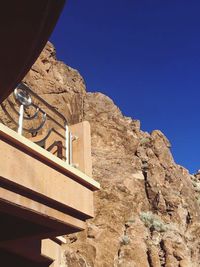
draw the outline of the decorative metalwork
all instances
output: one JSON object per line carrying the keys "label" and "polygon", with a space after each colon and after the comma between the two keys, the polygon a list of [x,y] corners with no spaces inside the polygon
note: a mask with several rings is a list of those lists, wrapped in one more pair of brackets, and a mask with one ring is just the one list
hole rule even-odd
{"label": "decorative metalwork", "polygon": [[[67,121],[64,116],[55,109],[42,98],[35,93],[24,83],[20,83],[9,98],[1,104],[1,109],[5,116],[1,116],[1,122],[13,129],[17,131],[20,135],[24,135],[40,146],[64,160],[70,165],[75,166],[73,163],[73,141],[77,140],[77,136],[76,138],[69,130]],[[51,139],[52,143],[49,143],[48,139]]]}
{"label": "decorative metalwork", "polygon": [[[17,101],[20,105],[19,113],[17,112],[19,116],[18,127],[18,133],[22,135],[23,127],[23,120],[28,120],[37,119],[40,112],[42,115],[42,121],[41,121],[39,126],[35,128],[31,128],[27,130],[32,134],[33,135],[34,135],[40,131],[43,127],[47,119],[46,114],[43,110],[33,103],[30,95],[27,90],[27,86],[21,83],[18,86],[14,91],[14,95]],[[24,115],[24,112],[27,107],[32,107],[35,109],[35,113],[31,116],[28,117]],[[13,104],[12,107],[14,108]]]}
{"label": "decorative metalwork", "polygon": [[25,85],[21,83],[14,91],[15,98],[17,99],[20,104],[20,105],[29,106],[32,104],[32,100],[30,95],[28,93],[25,86],[23,86]]}

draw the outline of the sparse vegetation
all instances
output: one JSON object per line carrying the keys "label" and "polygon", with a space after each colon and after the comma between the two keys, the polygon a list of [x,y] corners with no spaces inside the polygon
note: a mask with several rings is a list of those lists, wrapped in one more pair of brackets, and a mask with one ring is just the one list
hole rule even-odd
{"label": "sparse vegetation", "polygon": [[196,192],[200,192],[200,182],[195,180],[193,180],[192,183],[194,188]]}
{"label": "sparse vegetation", "polygon": [[145,145],[150,143],[151,142],[150,138],[146,137],[145,137],[141,139],[140,142],[141,145]]}
{"label": "sparse vegetation", "polygon": [[121,238],[120,243],[123,245],[128,245],[130,243],[130,239],[128,235],[123,235]]}
{"label": "sparse vegetation", "polygon": [[168,226],[156,215],[149,211],[147,212],[142,212],[140,215],[141,220],[144,222],[145,226],[152,230],[154,230],[158,232],[165,232],[168,228]]}
{"label": "sparse vegetation", "polygon": [[198,205],[200,205],[200,182],[197,178],[193,176],[192,179],[192,184],[196,193],[195,195]]}

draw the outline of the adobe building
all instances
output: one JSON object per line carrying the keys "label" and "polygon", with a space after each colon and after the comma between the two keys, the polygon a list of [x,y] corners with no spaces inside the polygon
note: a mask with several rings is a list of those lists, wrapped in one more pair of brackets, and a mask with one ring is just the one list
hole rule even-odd
{"label": "adobe building", "polygon": [[1,34],[0,53],[0,98],[1,105],[0,142],[0,220],[1,224],[0,231],[0,260],[2,266],[36,267],[61,266],[61,259],[62,255],[61,244],[65,242],[64,235],[80,231],[85,228],[85,221],[94,216],[93,201],[93,192],[99,189],[99,184],[91,178],[92,174],[90,128],[89,122],[85,122],[69,126],[67,120],[57,111],[31,90],[26,84],[20,83],[44,47],[66,1],[60,0],[28,1],[24,0],[8,0],[1,4],[0,29]]}

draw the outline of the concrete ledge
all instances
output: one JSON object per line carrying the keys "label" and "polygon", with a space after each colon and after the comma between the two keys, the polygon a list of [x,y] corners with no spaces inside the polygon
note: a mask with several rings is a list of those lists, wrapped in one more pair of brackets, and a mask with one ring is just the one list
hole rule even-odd
{"label": "concrete ledge", "polygon": [[30,200],[45,205],[45,206],[72,216],[83,221],[94,216],[93,205],[93,191],[98,189],[99,184],[91,178],[84,174],[80,171],[70,166],[44,149],[33,143],[24,137],[19,135],[0,123],[0,147],[2,152],[0,155],[0,186]]}
{"label": "concrete ledge", "polygon": [[35,155],[38,158],[43,160],[43,162],[47,164],[57,168],[61,171],[63,172],[69,177],[86,186],[91,190],[95,191],[100,189],[100,187],[99,183],[85,174],[79,170],[65,163],[65,162],[53,155],[49,152],[35,144],[26,138],[20,135],[6,126],[0,123],[0,138],[1,136],[7,139],[11,143],[16,145],[27,152],[29,154]]}
{"label": "concrete ledge", "polygon": [[[15,193],[0,187],[0,212],[5,212],[25,219],[42,225],[50,227],[55,233],[60,231],[60,234],[65,234],[69,232],[69,229],[79,231],[85,229],[85,222],[74,217],[51,208],[47,206]],[[54,232],[52,235],[55,236]]]}

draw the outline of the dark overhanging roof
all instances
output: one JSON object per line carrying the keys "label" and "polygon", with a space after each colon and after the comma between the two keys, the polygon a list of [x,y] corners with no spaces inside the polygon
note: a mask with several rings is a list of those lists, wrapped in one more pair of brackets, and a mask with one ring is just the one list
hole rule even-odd
{"label": "dark overhanging roof", "polygon": [[27,73],[41,52],[54,28],[66,0],[2,0],[0,7],[0,103],[4,100],[24,77]]}

